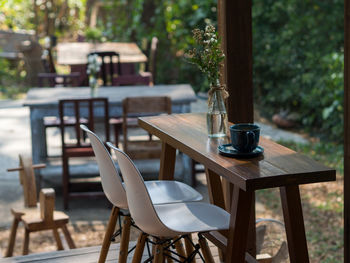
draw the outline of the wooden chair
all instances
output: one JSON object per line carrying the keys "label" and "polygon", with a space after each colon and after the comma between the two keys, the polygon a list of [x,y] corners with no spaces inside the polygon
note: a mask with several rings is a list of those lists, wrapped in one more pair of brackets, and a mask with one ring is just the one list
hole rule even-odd
{"label": "wooden chair", "polygon": [[[104,196],[102,189],[100,191],[96,191],[96,187],[91,191],[92,186],[97,186],[101,188],[99,181],[93,180],[87,176],[74,180],[71,176],[69,169],[69,160],[72,158],[93,157],[94,153],[90,143],[86,142],[85,137],[80,128],[81,120],[82,117],[86,119],[86,123],[83,123],[91,130],[96,132],[97,126],[100,126],[101,134],[100,134],[104,141],[109,141],[110,135],[108,100],[107,98],[89,98],[85,99],[77,99],[59,100],[59,106],[60,126],[62,146],[62,160],[63,172],[62,179],[64,208],[68,209],[68,200],[75,197],[87,197]],[[79,121],[75,122],[73,127],[70,128],[73,138],[69,142],[67,139],[67,133],[68,127],[64,125],[64,118],[67,116],[74,116],[75,119]]]}
{"label": "wooden chair", "polygon": [[20,182],[23,188],[24,200],[24,209],[18,209],[12,208],[11,211],[14,217],[9,240],[9,244],[6,252],[5,257],[11,257],[13,253],[17,230],[19,223],[22,222],[25,228],[25,233],[23,247],[23,255],[28,254],[29,248],[29,233],[44,230],[52,230],[56,241],[58,250],[62,250],[63,246],[57,230],[61,228],[70,249],[75,248],[75,245],[68,230],[67,225],[69,221],[69,216],[62,212],[56,211],[54,210],[55,204],[55,191],[51,188],[41,189],[40,193],[39,204],[37,204],[36,185],[34,171],[34,169],[45,168],[44,164],[33,165],[30,157],[19,155],[19,168],[8,169],[8,172],[19,171],[20,177]]}
{"label": "wooden chair", "polygon": [[155,82],[156,72],[156,55],[157,51],[158,39],[157,37],[153,37],[150,46],[149,50],[148,62],[146,65],[146,69],[144,72],[140,72],[137,74],[119,74],[118,77],[114,78],[113,81],[113,85],[119,86],[132,85],[144,85],[153,86]]}
{"label": "wooden chair", "polygon": [[[194,258],[201,248],[203,261],[213,263],[214,261],[206,241],[202,234],[203,233],[215,230],[227,230],[229,227],[230,217],[229,213],[217,206],[211,204],[200,202],[191,202],[165,203],[156,205],[152,200],[146,185],[141,174],[129,156],[119,149],[111,146],[114,151],[123,176],[129,211],[135,223],[144,234],[138,241],[134,255],[133,262],[137,262],[141,259],[145,244],[145,240],[149,236],[153,238],[152,244],[155,245],[152,256],[146,262],[153,260],[152,262],[164,262],[165,257],[169,263],[174,261],[181,262],[195,262]],[[186,240],[191,240],[190,235],[197,232],[199,239],[199,247],[191,242],[187,243],[193,247],[186,249],[187,255],[180,255],[183,253],[174,253],[170,248],[175,246],[180,236]]]}
{"label": "wooden chair", "polygon": [[101,65],[100,76],[102,77],[103,85],[106,86],[112,86],[113,84],[113,78],[117,75],[121,75],[120,58],[119,54],[115,52],[103,51],[99,51],[101,52],[92,52],[88,54],[88,56],[95,55],[95,54],[99,56],[101,60],[102,64]]}
{"label": "wooden chair", "polygon": [[191,174],[192,186],[196,187],[196,174],[199,173],[204,173],[205,171],[204,166],[196,161],[192,159],[191,162]]}
{"label": "wooden chair", "polygon": [[[43,66],[46,71],[42,73],[38,73],[37,78],[38,76],[38,86],[41,87],[47,86],[52,87],[60,86],[67,87],[74,87],[79,86],[80,74],[79,72],[73,72],[69,74],[58,74],[55,67],[51,51],[51,49],[47,49],[47,58],[43,59],[42,58]],[[46,134],[46,130],[49,128],[58,128],[60,124],[59,118],[52,116],[44,117],[43,122],[45,132],[44,133],[45,138],[44,139],[47,145]],[[65,125],[73,126],[75,122],[75,118],[67,118],[65,121]]]}
{"label": "wooden chair", "polygon": [[171,99],[168,97],[129,97],[123,100],[123,150],[133,159],[151,159],[160,158],[161,150],[161,144],[159,140],[152,140],[152,137],[150,136],[149,140],[130,140],[129,135],[130,131],[138,127],[136,119],[141,116],[147,116],[163,114],[171,114],[172,108]]}
{"label": "wooden chair", "polygon": [[38,76],[38,86],[41,87],[45,86],[52,87],[61,86],[65,87],[70,86],[79,86],[80,74],[79,72],[74,72],[67,74],[58,74],[55,67],[52,54],[50,49],[46,49],[47,54],[46,58],[42,59],[43,64],[45,71],[46,72],[38,73],[37,78]]}
{"label": "wooden chair", "polygon": [[155,84],[157,71],[157,67],[156,66],[157,62],[157,58],[158,42],[159,42],[158,38],[154,36],[153,38],[152,36],[151,44],[149,49],[148,62],[146,65],[146,72],[150,72],[150,73],[152,76],[153,84]]}

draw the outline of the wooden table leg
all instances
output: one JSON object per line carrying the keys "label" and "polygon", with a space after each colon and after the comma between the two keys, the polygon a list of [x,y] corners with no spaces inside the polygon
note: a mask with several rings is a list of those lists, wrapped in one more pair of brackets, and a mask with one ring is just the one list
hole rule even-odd
{"label": "wooden table leg", "polygon": [[304,224],[302,208],[299,189],[299,185],[289,185],[291,186],[280,187],[280,191],[281,199],[287,237],[290,260],[291,263],[298,263],[302,262],[305,263],[309,262],[308,252]]}
{"label": "wooden table leg", "polygon": [[222,187],[224,199],[225,204],[225,208],[224,209],[228,212],[230,212],[231,206],[232,197],[233,191],[233,184],[228,181],[224,178],[222,178]]}
{"label": "wooden table leg", "polygon": [[227,243],[226,262],[245,263],[245,255],[247,246],[249,225],[250,219],[252,202],[254,194],[253,192],[248,192],[244,191],[235,185],[233,191],[231,209],[230,226]]}
{"label": "wooden table leg", "polygon": [[252,195],[252,200],[250,216],[249,229],[248,235],[247,250],[248,253],[255,258],[256,256],[256,223],[255,196],[255,191]]}
{"label": "wooden table leg", "polygon": [[225,204],[223,192],[223,189],[220,176],[211,170],[206,168],[205,170],[209,197],[210,203],[211,203],[225,209]]}
{"label": "wooden table leg", "polygon": [[176,149],[171,146],[170,145],[163,142],[162,143],[162,151],[160,161],[159,181],[160,180],[172,180],[174,179],[174,175],[176,156]]}

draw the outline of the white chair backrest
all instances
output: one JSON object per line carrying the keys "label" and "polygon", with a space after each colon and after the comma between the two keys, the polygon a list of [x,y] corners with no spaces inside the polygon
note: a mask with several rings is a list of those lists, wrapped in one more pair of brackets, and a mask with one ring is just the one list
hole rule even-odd
{"label": "white chair backrest", "polygon": [[80,128],[86,132],[89,138],[96,157],[100,173],[103,190],[106,196],[111,203],[115,206],[121,208],[126,209],[128,208],[125,189],[123,187],[121,178],[115,166],[110,154],[101,140],[96,134],[91,131],[84,125],[80,125]]}
{"label": "white chair backrest", "polygon": [[146,187],[142,176],[137,168],[133,162],[124,152],[117,148],[111,143],[107,142],[107,144],[113,151],[114,149],[117,159],[117,161],[122,172],[125,185],[128,204],[130,213],[136,224],[141,230],[149,234],[158,236],[161,233],[166,233],[170,231],[160,220],[155,210],[151,200],[150,196]]}

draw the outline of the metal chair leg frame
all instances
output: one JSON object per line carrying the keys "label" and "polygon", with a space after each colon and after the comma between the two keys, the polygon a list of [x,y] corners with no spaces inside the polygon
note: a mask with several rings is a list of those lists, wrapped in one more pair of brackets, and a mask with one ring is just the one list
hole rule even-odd
{"label": "metal chair leg frame", "polygon": [[[154,255],[151,254],[150,248],[149,244],[156,245],[161,245],[163,246],[163,250],[164,256],[168,257],[175,261],[176,262],[182,263],[187,262],[191,262],[197,253],[200,257],[203,262],[205,262],[204,258],[200,252],[200,245],[198,244],[194,244],[192,240],[187,236],[189,235],[183,235],[174,240],[169,239],[163,240],[158,239],[160,238],[154,237],[157,241],[152,241],[148,238],[147,237],[146,242],[149,258],[143,263],[147,263],[150,262],[154,259]],[[191,254],[187,256],[187,258],[170,249],[170,247],[175,248],[175,243],[182,239],[182,238],[186,238],[190,240],[190,244],[192,245],[194,249],[191,253]],[[177,256],[179,258],[177,258],[173,256]]]}
{"label": "metal chair leg frame", "polygon": [[122,213],[119,211],[118,215],[118,219],[119,229],[112,235],[111,240],[113,242],[115,242],[115,238],[120,235],[122,234],[122,230],[121,217]]}

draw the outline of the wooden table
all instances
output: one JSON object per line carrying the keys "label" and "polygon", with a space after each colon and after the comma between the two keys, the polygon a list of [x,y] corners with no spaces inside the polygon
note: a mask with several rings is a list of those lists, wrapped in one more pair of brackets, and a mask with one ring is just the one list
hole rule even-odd
{"label": "wooden table", "polygon": [[118,52],[120,56],[121,70],[122,74],[135,74],[136,70],[136,64],[140,63],[147,62],[147,58],[145,54],[143,54],[139,47],[134,43],[111,42],[103,43],[96,43],[96,44],[85,42],[72,42],[68,43],[59,43],[57,46],[57,63],[63,65],[69,65],[72,72],[79,72],[80,74],[78,86],[84,86],[88,85],[88,78],[86,73],[87,65],[87,56],[90,52],[99,51],[113,51]]}
{"label": "wooden table", "polygon": [[146,130],[160,138],[163,143],[163,149],[161,159],[160,179],[167,180],[173,179],[175,153],[177,149],[186,154],[206,167],[206,172],[210,198],[211,202],[229,211],[231,215],[229,231],[223,235],[216,232],[208,233],[206,236],[217,245],[222,248],[226,248],[226,262],[245,262],[245,258],[250,261],[255,255],[254,241],[255,237],[255,190],[279,187],[281,198],[291,263],[305,263],[309,261],[299,189],[299,185],[319,182],[334,181],[336,173],[334,169],[330,169],[319,163],[267,139],[261,138],[260,144],[265,150],[263,156],[250,159],[238,159],[221,156],[218,152],[218,145],[228,142],[228,138],[218,139],[209,139],[206,130],[206,119],[204,114],[174,114],[169,116],[145,117],[139,119],[139,125]]}
{"label": "wooden table", "polygon": [[[90,88],[86,87],[70,88],[61,88],[33,88],[28,91],[24,106],[28,106],[30,110],[31,136],[32,144],[32,151],[33,163],[45,162],[46,158],[46,146],[44,133],[43,118],[46,116],[58,116],[58,101],[61,99],[73,99],[90,97]],[[187,84],[180,84],[178,85],[156,85],[152,87],[146,86],[112,87],[99,87],[97,96],[102,97],[107,97],[109,100],[110,108],[109,112],[110,116],[117,117],[122,116],[122,101],[125,97],[140,96],[169,96],[172,100],[172,111],[176,113],[183,113],[190,112],[192,102],[196,101],[196,96],[191,86]]]}
{"label": "wooden table", "polygon": [[90,52],[99,51],[114,51],[120,54],[120,63],[136,63],[147,62],[147,58],[136,44],[136,43],[109,42],[105,43],[96,43],[96,44],[84,42],[72,42],[70,43],[59,43],[57,46],[57,63],[64,65],[78,65],[87,64],[87,56]]}

